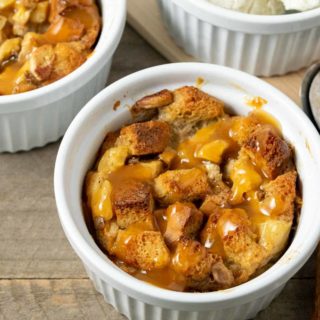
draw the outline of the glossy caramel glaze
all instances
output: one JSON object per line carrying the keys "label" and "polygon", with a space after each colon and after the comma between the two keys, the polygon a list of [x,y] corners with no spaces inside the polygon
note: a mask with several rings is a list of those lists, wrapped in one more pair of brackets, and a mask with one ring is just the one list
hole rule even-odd
{"label": "glossy caramel glaze", "polygon": [[[139,279],[160,287],[177,291],[203,291],[223,289],[243,282],[258,273],[275,254],[283,251],[292,222],[295,191],[295,172],[293,167],[284,170],[284,175],[272,180],[245,151],[245,145],[242,141],[239,122],[254,124],[251,131],[245,130],[248,136],[255,134],[255,128],[266,128],[276,135],[280,135],[281,128],[278,122],[270,115],[261,110],[256,110],[247,117],[237,117],[225,115],[200,127],[188,137],[170,144],[162,153],[140,158],[130,156],[130,152],[115,140],[95,166],[102,180],[107,181],[117,193],[101,195],[105,187],[105,182],[99,187],[100,182],[93,182],[87,177],[85,190],[87,206],[93,210],[98,200],[91,201],[90,194],[96,194],[101,200],[100,209],[108,207],[110,200],[113,204],[113,215],[105,220],[103,235],[97,232],[97,240],[112,260],[124,270]],[[196,184],[191,191],[192,201],[181,195],[181,200],[170,205],[160,197],[157,190],[161,178],[166,173],[177,173],[176,180],[168,182],[169,191],[174,193],[178,183],[180,188],[188,184],[188,170],[199,168],[199,175],[206,174],[209,184],[206,196],[194,197],[193,191],[197,189]],[[119,211],[124,210],[127,217],[134,219],[129,226],[120,231],[111,239],[108,224],[120,225]],[[286,185],[281,182],[287,174],[289,177],[292,171],[293,183],[289,193],[282,193]],[[135,196],[130,197],[131,189],[126,187],[133,181],[141,183],[148,188],[135,186]],[[254,252],[251,256],[253,266],[247,267],[246,250]],[[169,252],[170,259],[169,263],[154,253]],[[162,239],[158,245],[152,248],[151,234]],[[118,195],[122,188],[127,191],[122,197],[122,204],[118,200]],[[145,268],[139,267],[144,256],[147,263]],[[273,192],[273,183],[279,187],[280,192]],[[269,237],[277,237],[281,240],[273,242]],[[161,180],[162,185],[166,183],[169,176]],[[152,196],[153,202],[142,201]],[[221,270],[215,273],[210,276],[211,270]],[[245,244],[244,248],[239,245],[243,240]],[[240,237],[234,244],[234,237]],[[223,192],[227,199],[220,197]],[[144,239],[138,241],[137,236]],[[111,241],[105,246],[106,240]]]}

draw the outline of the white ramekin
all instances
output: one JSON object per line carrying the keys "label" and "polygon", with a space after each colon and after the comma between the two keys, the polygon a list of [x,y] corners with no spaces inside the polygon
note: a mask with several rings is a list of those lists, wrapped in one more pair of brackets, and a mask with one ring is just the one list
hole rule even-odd
{"label": "white ramekin", "polygon": [[242,70],[255,75],[262,76],[280,75],[297,70],[310,64],[320,58],[320,8],[305,12],[293,14],[274,16],[253,15],[224,9],[212,4],[205,0],[158,0],[163,19],[171,35],[179,45],[189,54],[204,62],[219,64]]}
{"label": "white ramekin", "polygon": [[126,12],[126,0],[100,0],[103,27],[97,44],[91,57],[81,66],[73,72],[60,80],[49,85],[32,91],[15,95],[0,96],[0,152],[13,152],[23,150],[28,150],[35,147],[39,147],[58,139],[63,135],[74,117],[85,104],[96,94],[105,87],[111,64],[113,54],[117,47],[121,37],[124,28]]}
{"label": "white ramekin", "polygon": [[[76,117],[68,129],[59,149],[55,168],[54,185],[57,206],[61,223],[67,237],[75,251],[81,259],[97,290],[104,295],[105,299],[129,319],[142,320],[234,320],[238,320],[252,318],[261,310],[269,305],[273,298],[278,295],[286,283],[310,257],[320,237],[320,217],[318,213],[319,199],[317,192],[320,179],[320,172],[317,160],[320,156],[320,141],[318,133],[303,112],[287,97],[265,82],[242,72],[224,67],[197,63],[184,63],[158,66],[135,73],[112,84],[90,101]],[[108,131],[117,129],[122,125],[131,121],[131,116],[127,106],[132,104],[136,99],[164,88],[174,88],[184,85],[194,85],[198,76],[206,79],[202,89],[216,96],[226,102],[227,106],[237,114],[245,114],[252,110],[245,104],[245,95],[258,95],[269,101],[263,108],[281,122],[284,136],[294,147],[296,155],[296,162],[303,188],[303,206],[296,234],[289,248],[277,263],[264,273],[246,283],[228,290],[208,293],[180,293],[159,288],[138,280],[118,268],[100,250],[89,233],[84,221],[81,206],[81,196],[84,177],[93,162],[100,144]],[[122,106],[115,111],[111,107],[119,99]]]}

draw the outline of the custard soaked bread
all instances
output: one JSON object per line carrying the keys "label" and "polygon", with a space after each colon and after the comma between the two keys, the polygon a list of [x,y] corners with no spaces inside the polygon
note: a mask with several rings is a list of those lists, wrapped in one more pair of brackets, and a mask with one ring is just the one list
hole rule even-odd
{"label": "custard soaked bread", "polygon": [[84,189],[84,201],[91,214],[94,228],[92,232],[99,245],[114,263],[137,278],[167,289],[203,292],[229,288],[247,281],[259,274],[277,260],[286,247],[298,210],[295,204],[297,196],[296,184],[297,174],[294,163],[293,150],[270,119],[261,112],[253,112],[246,116],[231,116],[225,112],[223,102],[194,87],[183,87],[172,91],[166,89],[138,100],[132,107],[133,118],[139,121],[107,134],[92,170],[87,173]]}
{"label": "custard soaked bread", "polygon": [[98,8],[94,0],[0,0],[0,95],[4,95],[23,92],[35,89],[51,83],[67,75],[83,64],[92,52],[101,28],[101,21]]}

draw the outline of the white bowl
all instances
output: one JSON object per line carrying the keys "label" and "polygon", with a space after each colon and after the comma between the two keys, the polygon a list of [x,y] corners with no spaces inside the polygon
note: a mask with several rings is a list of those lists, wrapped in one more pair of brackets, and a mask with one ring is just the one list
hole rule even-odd
{"label": "white bowl", "polygon": [[177,43],[189,54],[195,57],[200,61],[228,66],[261,76],[281,75],[309,65],[320,57],[320,42],[318,41],[320,33],[320,8],[300,13],[271,16],[253,15],[225,9],[212,4],[205,0],[158,0],[161,10],[163,19],[170,33]]}
{"label": "white bowl", "polygon": [[28,150],[35,147],[39,147],[58,139],[63,135],[74,117],[85,104],[96,94],[105,87],[111,64],[113,54],[117,47],[121,37],[124,28],[126,12],[126,0],[98,0],[101,10],[103,27],[98,42],[91,57],[82,65],[70,74],[63,78],[49,85],[29,92],[13,95],[0,96],[0,152],[8,151],[13,152],[21,150]]}
{"label": "white bowl", "polygon": [[[197,63],[182,63],[165,65],[151,68],[135,73],[112,84],[90,101],[76,117],[68,129],[59,149],[55,168],[54,181],[55,196],[61,224],[71,245],[82,261],[97,290],[121,313],[126,315],[129,319],[144,320],[202,320],[207,319],[221,320],[246,319],[254,317],[259,311],[268,306],[274,297],[278,295],[288,280],[298,271],[311,255],[320,237],[319,197],[317,193],[320,179],[318,160],[320,155],[320,141],[318,133],[303,112],[287,97],[265,82],[242,72],[224,67]],[[91,166],[107,131],[114,130],[131,121],[131,116],[127,106],[132,104],[137,99],[164,88],[172,89],[184,85],[193,85],[199,75],[205,79],[202,89],[223,100],[236,114],[245,114],[252,110],[244,103],[244,98],[247,94],[258,95],[269,101],[263,108],[281,122],[285,138],[294,146],[296,157],[296,164],[303,186],[303,204],[300,221],[294,238],[285,254],[267,271],[246,283],[227,290],[207,293],[184,293],[165,290],[140,281],[119,269],[98,247],[88,231],[82,214],[81,199],[83,181],[87,171]],[[122,106],[115,111],[111,107],[119,99]]]}

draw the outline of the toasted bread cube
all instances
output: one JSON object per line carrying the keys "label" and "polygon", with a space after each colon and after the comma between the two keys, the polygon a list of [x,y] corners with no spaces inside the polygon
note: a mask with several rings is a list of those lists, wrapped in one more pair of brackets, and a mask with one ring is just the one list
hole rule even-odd
{"label": "toasted bread cube", "polygon": [[257,243],[257,235],[252,230],[250,221],[245,211],[241,209],[224,209],[217,223],[217,229],[220,236],[221,237],[226,258],[240,267],[241,273],[241,282],[246,280],[259,268],[263,266],[267,263],[267,253],[265,249]]}
{"label": "toasted bread cube", "polygon": [[98,218],[94,220],[94,225],[95,227],[97,240],[100,245],[104,249],[110,254],[112,254],[114,245],[115,242],[119,231],[119,228],[117,224],[114,220],[109,221],[105,221],[99,218]]}
{"label": "toasted bread cube", "polygon": [[264,211],[268,215],[270,215],[276,218],[289,221],[289,222],[293,220],[294,210],[294,205],[296,194],[296,185],[297,173],[294,171],[290,171],[286,173],[279,176],[274,180],[263,186],[263,190],[265,191],[265,195],[261,205],[260,206],[260,210]]}
{"label": "toasted bread cube", "polygon": [[18,55],[19,52],[21,47],[21,38],[10,38],[12,39],[8,39],[3,42],[0,47],[0,64],[5,61],[9,59],[13,56]]}
{"label": "toasted bread cube", "polygon": [[208,179],[205,172],[198,168],[191,168],[193,169],[172,170],[164,173],[157,177],[154,181],[154,188],[155,196],[161,203],[166,205],[174,203],[180,201],[191,201],[199,199],[203,199],[206,195],[209,189]]}
{"label": "toasted bread cube", "polygon": [[99,152],[99,156],[103,156],[103,155],[106,151],[114,146],[118,137],[119,137],[120,132],[118,131],[114,131],[116,132],[109,132],[107,133],[101,146]]}
{"label": "toasted bread cube", "polygon": [[222,241],[218,231],[217,225],[220,215],[220,211],[215,211],[214,213],[210,214],[207,221],[200,234],[200,241],[201,243],[210,253],[220,255],[218,256],[223,256],[225,255]]}
{"label": "toasted bread cube", "polygon": [[79,45],[79,49],[77,44],[72,42],[66,43],[59,43],[55,46],[54,50],[55,54],[55,59],[53,68],[50,80],[52,81],[57,80],[69,74],[76,69],[83,63],[85,62],[87,56],[85,51]]}
{"label": "toasted bread cube", "polygon": [[243,116],[237,116],[232,118],[232,126],[230,132],[231,137],[240,145],[243,145],[245,142],[256,128],[259,124],[258,120],[254,115],[250,114],[250,115],[245,117]]}
{"label": "toasted bread cube", "polygon": [[133,106],[131,110],[135,112],[139,111],[141,109],[146,109],[159,108],[167,105],[173,102],[173,96],[172,92],[166,89],[165,89],[150,95],[146,96],[136,102]]}
{"label": "toasted bread cube", "polygon": [[15,24],[20,25],[26,25],[29,19],[31,14],[31,10],[22,5],[18,5],[15,9],[14,14],[12,17],[12,20]]}
{"label": "toasted bread cube", "polygon": [[88,202],[89,207],[91,208],[93,219],[94,220],[97,218],[102,218],[106,221],[110,220],[113,216],[112,204],[111,199],[112,188],[111,184],[107,179],[107,175],[102,172],[94,172],[90,171],[87,175],[86,180],[86,191]]}
{"label": "toasted bread cube", "polygon": [[224,153],[228,148],[229,147],[229,143],[223,140],[215,140],[213,141],[208,143],[202,146],[196,153],[196,158],[200,158],[206,160],[214,162],[212,163],[220,164],[222,160],[222,157]]}
{"label": "toasted bread cube", "polygon": [[138,156],[144,155],[161,153],[167,146],[169,142],[170,138],[170,128],[168,124],[164,122],[160,121],[147,121],[149,122],[135,123],[125,127],[121,129],[120,135],[117,141],[116,146],[127,146],[131,155]]}
{"label": "toasted bread cube", "polygon": [[33,23],[39,24],[44,23],[47,19],[49,7],[49,1],[44,1],[36,4],[36,6],[31,13],[30,20]]}
{"label": "toasted bread cube", "polygon": [[101,158],[98,164],[98,171],[109,173],[115,171],[121,167],[125,165],[125,162],[128,156],[128,148],[123,146],[121,146],[117,147],[109,148],[104,154]]}
{"label": "toasted bread cube", "polygon": [[186,123],[195,123],[201,121],[207,120],[211,120],[223,115],[224,111],[223,109],[224,105],[223,102],[196,88],[191,86],[185,86],[174,91],[174,102],[169,105],[164,107],[159,110],[159,119],[163,120],[170,123],[174,125],[179,125],[181,122]]}
{"label": "toasted bread cube", "polygon": [[18,57],[18,61],[21,63],[24,63],[28,58],[31,53],[36,47],[40,46],[41,40],[41,35],[34,32],[29,32],[25,34],[21,43],[21,50]]}
{"label": "toasted bread cube", "polygon": [[131,111],[135,119],[143,120],[148,119],[150,119],[157,114],[157,110],[156,109],[167,105],[173,102],[173,96],[172,92],[166,89],[159,92],[146,96],[139,100],[132,106]]}
{"label": "toasted bread cube", "polygon": [[167,208],[166,212],[167,224],[164,236],[166,243],[171,244],[175,243],[182,237],[194,238],[199,230],[202,224],[203,220],[203,214],[191,203],[183,203],[177,202]]}
{"label": "toasted bread cube", "polygon": [[119,230],[117,238],[114,244],[112,253],[117,257],[129,265],[143,270],[151,270],[164,268],[170,263],[170,254],[161,234],[159,231],[146,231],[140,230],[134,226],[130,226],[127,230]]}
{"label": "toasted bread cube", "polygon": [[202,292],[209,291],[218,290],[230,287],[234,281],[234,278],[232,273],[224,264],[220,256],[211,254],[197,241],[184,238],[182,238],[178,243],[171,261],[172,268],[177,272],[185,276],[187,288],[193,290]]}
{"label": "toasted bread cube", "polygon": [[211,273],[212,267],[215,261],[213,256],[207,252],[207,250],[197,241],[186,238],[182,238],[178,242],[171,261],[172,268],[177,272],[183,275],[190,280],[199,281],[203,280],[208,278]]}
{"label": "toasted bread cube", "polygon": [[143,222],[152,228],[153,226],[153,215],[154,203],[152,195],[151,188],[148,184],[141,182],[133,180],[129,180],[118,186],[114,186],[113,197],[113,208],[117,218],[117,222],[120,228],[126,228],[130,225],[139,222]]}
{"label": "toasted bread cube", "polygon": [[169,168],[177,156],[177,151],[169,147],[168,147],[159,155],[159,159],[165,163]]}
{"label": "toasted bread cube", "polygon": [[226,208],[229,206],[229,202],[231,194],[230,190],[226,185],[224,189],[223,187],[219,193],[207,195],[200,208],[200,210],[204,213],[209,216],[220,208]]}
{"label": "toasted bread cube", "polygon": [[44,45],[40,47],[35,49],[34,50],[30,55],[30,73],[33,77],[35,80],[40,82],[46,80],[50,77],[52,71],[55,58],[54,50],[52,45]]}
{"label": "toasted bread cube", "polygon": [[245,151],[256,165],[261,168],[263,172],[268,178],[273,179],[283,172],[283,170],[287,164],[290,159],[292,154],[289,146],[277,133],[271,126],[265,125],[255,129],[244,144],[244,149]]}

